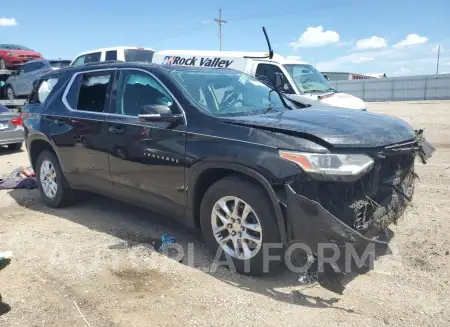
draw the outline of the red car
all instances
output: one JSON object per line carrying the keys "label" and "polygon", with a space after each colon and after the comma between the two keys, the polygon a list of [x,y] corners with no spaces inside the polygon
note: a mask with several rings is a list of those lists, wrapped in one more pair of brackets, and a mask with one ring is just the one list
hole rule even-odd
{"label": "red car", "polygon": [[19,69],[23,64],[30,60],[43,59],[40,53],[20,45],[4,44],[0,44],[0,70],[10,69],[15,70]]}

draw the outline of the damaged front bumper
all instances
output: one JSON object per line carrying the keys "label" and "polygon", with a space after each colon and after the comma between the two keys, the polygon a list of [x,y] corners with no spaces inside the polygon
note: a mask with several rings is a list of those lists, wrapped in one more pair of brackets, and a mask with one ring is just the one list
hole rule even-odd
{"label": "damaged front bumper", "polygon": [[[412,198],[417,175],[411,170],[400,183],[391,185],[392,192],[376,204],[377,208],[372,212],[372,219],[369,224],[359,231],[348,225],[327,210],[318,202],[299,194],[289,185],[285,185],[284,194],[285,213],[289,245],[302,243],[301,251],[308,249],[308,258],[314,257],[314,268],[318,274],[345,274],[366,272],[372,269],[375,259],[383,255],[392,253],[388,243],[392,235],[388,227],[391,223],[396,223]],[[424,163],[436,149],[424,139],[420,130],[413,144],[413,150]],[[401,147],[393,147],[387,151],[405,151],[405,146]]]}

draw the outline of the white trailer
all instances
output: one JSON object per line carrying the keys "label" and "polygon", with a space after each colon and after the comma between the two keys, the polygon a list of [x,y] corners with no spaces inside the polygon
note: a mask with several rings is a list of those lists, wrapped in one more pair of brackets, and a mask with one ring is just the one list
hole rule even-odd
{"label": "white trailer", "polygon": [[276,73],[281,73],[283,77],[284,92],[291,100],[303,103],[312,103],[319,101],[327,105],[352,109],[366,110],[366,105],[363,100],[349,94],[338,92],[331,86],[326,78],[310,64],[302,61],[289,59],[277,54],[273,54],[257,52],[217,51],[175,50],[156,51],[153,56],[153,63],[164,65],[176,65],[217,68],[226,68],[238,70],[260,79],[262,81],[270,83],[274,81]]}
{"label": "white trailer", "polygon": [[311,65],[302,61],[285,58],[273,52],[265,27],[262,28],[268,47],[269,53],[226,51],[207,51],[185,50],[168,50],[156,52],[153,57],[152,62],[164,65],[177,65],[194,66],[235,69],[255,77],[266,83],[275,87],[275,84],[281,83],[282,87],[282,92],[289,98],[295,102],[312,104],[318,101],[329,106],[360,110],[367,110],[366,105],[363,100],[352,95],[339,92],[332,87],[328,82],[327,78],[318,71]]}

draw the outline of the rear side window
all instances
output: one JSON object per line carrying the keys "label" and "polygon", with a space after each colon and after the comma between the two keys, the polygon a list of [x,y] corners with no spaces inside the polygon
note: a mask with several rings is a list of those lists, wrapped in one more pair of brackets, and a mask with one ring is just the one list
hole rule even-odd
{"label": "rear side window", "polygon": [[24,73],[32,72],[38,70],[38,69],[42,69],[45,65],[43,62],[31,62],[24,65],[24,70],[23,68]]}
{"label": "rear side window", "polygon": [[152,62],[152,60],[154,52],[150,50],[140,49],[126,49],[124,52],[124,58],[126,62],[135,62],[139,61],[144,62]]}
{"label": "rear side window", "polygon": [[67,104],[69,105],[71,110],[76,110],[92,112],[104,112],[107,104],[107,100],[114,75],[114,71],[102,71],[100,72],[89,72],[78,74],[71,85],[66,97]]}
{"label": "rear side window", "polygon": [[57,83],[59,79],[57,78],[50,78],[48,79],[43,79],[38,81],[34,87],[32,92],[29,97],[28,102],[30,104],[41,104],[45,102],[45,101],[52,91]]}
{"label": "rear side window", "polygon": [[117,60],[117,51],[115,50],[111,50],[113,51],[107,51],[105,55],[105,61],[116,60]]}
{"label": "rear side window", "polygon": [[24,64],[23,68],[22,72],[23,70],[23,73],[27,73],[33,71],[34,69],[34,63],[28,63]]}
{"label": "rear side window", "polygon": [[92,53],[84,55],[83,55],[77,58],[72,65],[73,66],[77,66],[82,65],[87,63],[100,62],[101,56],[101,52],[94,52],[96,53]]}

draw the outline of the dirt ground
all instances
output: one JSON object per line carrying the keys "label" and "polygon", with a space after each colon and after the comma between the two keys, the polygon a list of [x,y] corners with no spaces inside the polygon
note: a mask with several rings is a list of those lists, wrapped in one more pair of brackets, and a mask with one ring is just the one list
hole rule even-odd
{"label": "dirt ground", "polygon": [[[398,225],[391,227],[395,234],[391,244],[394,253],[377,260],[374,271],[351,280],[343,295],[335,295],[316,284],[300,285],[297,281],[297,276],[289,272],[262,278],[243,277],[220,267],[215,273],[207,270],[214,257],[205,248],[200,235],[166,219],[146,211],[97,196],[89,196],[69,208],[54,210],[41,205],[37,190],[0,191],[0,251],[12,250],[15,256],[9,266],[0,271],[0,292],[12,311],[0,316],[0,326],[111,326],[358,326],[450,326],[450,254],[450,102],[431,102],[369,103],[369,110],[401,117],[417,128],[425,128],[426,137],[437,146],[437,151],[427,165],[417,165],[420,181],[414,202]],[[195,268],[152,251],[141,243],[149,243],[165,232],[175,237],[185,250],[193,242]],[[16,167],[28,164],[27,153],[23,151],[14,153],[5,150],[0,152],[0,176],[10,172]]]}

